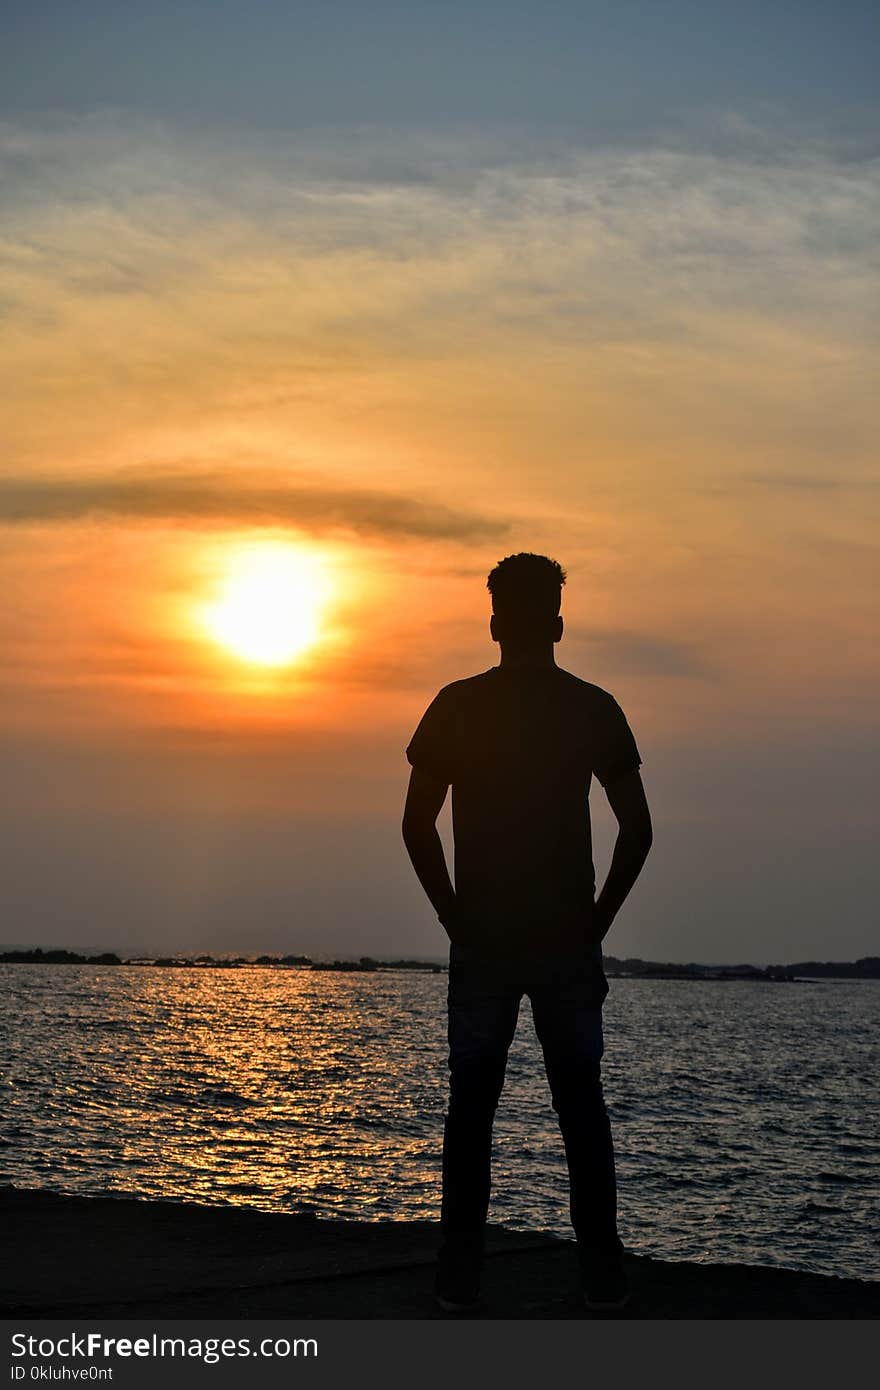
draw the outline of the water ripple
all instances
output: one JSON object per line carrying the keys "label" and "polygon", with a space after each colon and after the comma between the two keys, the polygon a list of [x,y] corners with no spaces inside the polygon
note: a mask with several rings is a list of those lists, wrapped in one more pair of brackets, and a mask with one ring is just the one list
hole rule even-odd
{"label": "water ripple", "polygon": [[[445,975],[346,975],[290,970],[227,971],[0,965],[5,1001],[0,1027],[4,1068],[3,1180],[81,1193],[122,1193],[377,1219],[438,1218],[442,1116],[446,1105]],[[822,982],[769,989],[765,984],[615,981],[606,1006],[605,1092],[617,1145],[622,1235],[631,1248],[669,1258],[766,1264],[871,1278],[877,1277],[876,1213],[880,1186],[876,1117],[880,1110],[880,1048],[875,1021],[879,987],[869,982]],[[565,1159],[525,1001],[496,1124],[492,1219],[516,1229],[539,1228],[570,1236]]]}

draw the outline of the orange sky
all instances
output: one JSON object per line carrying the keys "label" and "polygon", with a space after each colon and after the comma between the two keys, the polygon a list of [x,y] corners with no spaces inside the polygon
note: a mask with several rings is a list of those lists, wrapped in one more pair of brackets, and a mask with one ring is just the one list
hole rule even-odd
{"label": "orange sky", "polygon": [[[695,152],[568,150],[536,171],[509,154],[449,175],[442,161],[425,181],[340,179],[322,152],[268,146],[261,167],[230,138],[142,131],[136,121],[113,133],[95,122],[18,145],[34,168],[30,195],[14,202],[2,245],[10,318],[0,354],[7,399],[0,491],[4,734],[14,785],[16,939],[246,948],[235,924],[253,913],[254,845],[272,901],[250,928],[255,949],[443,950],[401,855],[396,824],[407,773],[401,749],[438,685],[493,664],[484,576],[500,556],[525,548],[550,553],[569,569],[559,663],[615,693],[641,745],[660,846],[621,923],[617,954],[726,959],[865,953],[862,844],[870,823],[863,768],[876,707],[876,489],[869,238],[878,194],[864,176],[815,153],[764,164]],[[268,673],[213,642],[192,617],[222,581],[237,545],[286,543],[318,558],[331,584],[317,640],[296,662]],[[149,886],[165,873],[175,823],[179,882],[200,862],[199,884],[149,900]],[[219,896],[210,868],[241,844],[242,878]],[[100,896],[107,836],[119,843],[127,874]],[[835,946],[820,951],[828,913],[844,900],[847,916]],[[299,839],[309,872],[285,859],[285,834]],[[352,866],[348,889],[325,882],[341,856]],[[123,929],[126,882],[140,906]]]}

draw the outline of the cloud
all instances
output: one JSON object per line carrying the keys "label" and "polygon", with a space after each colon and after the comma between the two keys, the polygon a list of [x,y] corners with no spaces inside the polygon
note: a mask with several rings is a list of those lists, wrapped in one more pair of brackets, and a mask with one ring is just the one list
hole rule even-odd
{"label": "cloud", "polygon": [[[378,130],[286,133],[206,128],[119,113],[0,126],[0,175],[6,194],[0,265],[4,283],[4,468],[13,475],[103,473],[136,461],[254,457],[281,469],[292,454],[334,491],[310,524],[325,524],[352,483],[365,477],[378,492],[420,494],[423,478],[444,477],[443,503],[469,514],[473,498],[506,492],[521,510],[541,510],[563,483],[572,512],[599,496],[662,505],[661,489],[728,478],[754,460],[808,474],[862,469],[875,443],[875,231],[880,213],[878,164],[821,143],[758,135],[733,121],[698,138],[606,145],[544,135],[519,143],[508,134]],[[366,535],[379,513],[396,534],[501,533],[420,503],[386,505],[360,493],[351,510]],[[301,507],[293,495],[241,501],[250,514]],[[216,491],[192,509],[222,512]],[[81,490],[64,505],[95,508]]]}
{"label": "cloud", "polygon": [[713,675],[713,665],[703,648],[695,641],[662,637],[633,630],[612,631],[566,626],[566,632],[569,642],[589,648],[591,660],[615,672],[644,676],[677,677],[704,677]]}
{"label": "cloud", "polygon": [[158,520],[210,527],[230,523],[265,526],[290,525],[315,533],[344,529],[369,537],[479,542],[504,536],[510,525],[500,518],[376,490],[352,488],[329,488],[309,479],[279,480],[277,474],[262,476],[225,470],[181,472],[156,469],[125,470],[103,477],[0,478],[0,521],[8,524],[72,522],[95,516],[115,516],[145,521]]}
{"label": "cloud", "polygon": [[[784,307],[795,314],[829,301],[829,291],[838,310],[857,308],[856,294],[867,278],[873,278],[874,230],[880,201],[877,160],[836,157],[832,147],[767,135],[758,150],[754,133],[734,126],[721,150],[709,125],[703,148],[680,139],[667,145],[598,146],[558,138],[524,142],[475,130],[457,137],[392,129],[280,138],[277,134],[232,129],[220,133],[136,120],[129,113],[44,123],[39,127],[0,126],[0,169],[6,184],[7,238],[0,246],[12,272],[35,273],[74,295],[172,292],[195,275],[203,284],[220,278],[225,293],[277,288],[292,274],[299,304],[310,286],[301,276],[302,264],[353,256],[362,294],[350,305],[356,314],[372,303],[374,285],[383,300],[389,285],[374,273],[382,266],[394,269],[390,313],[427,296],[438,311],[437,292],[446,299],[482,286],[515,293],[520,311],[526,304],[585,317],[601,333],[611,326],[610,312],[630,305],[640,334],[657,314],[675,321],[682,314],[690,323],[695,296],[709,307],[740,306],[759,289],[766,310]],[[346,308],[354,285],[345,282],[344,306],[332,280],[321,281],[324,310]]]}

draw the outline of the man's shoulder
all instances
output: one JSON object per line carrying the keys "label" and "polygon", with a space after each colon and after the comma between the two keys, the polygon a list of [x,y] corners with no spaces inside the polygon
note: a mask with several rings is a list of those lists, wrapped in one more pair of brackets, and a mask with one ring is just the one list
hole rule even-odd
{"label": "man's shoulder", "polygon": [[617,703],[611,692],[597,684],[587,681],[562,667],[556,667],[562,685],[568,689],[574,697],[579,699],[585,704],[598,708],[607,708]]}
{"label": "man's shoulder", "polygon": [[435,697],[435,701],[441,701],[445,704],[451,705],[461,701],[467,701],[469,697],[487,688],[491,683],[493,672],[498,668],[489,668],[488,670],[452,681],[440,688]]}
{"label": "man's shoulder", "polygon": [[[532,692],[540,695],[542,702],[555,690],[555,705],[559,717],[585,719],[592,725],[604,727],[608,719],[613,720],[620,707],[611,692],[595,683],[590,682],[559,666],[542,671],[540,684]],[[440,688],[432,703],[436,711],[456,720],[486,716],[504,696],[506,685],[500,667],[495,666],[481,672],[452,681]]]}
{"label": "man's shoulder", "polygon": [[[550,670],[551,677],[560,687],[586,703],[608,706],[617,702],[610,691],[594,683],[590,682],[559,666],[553,666]],[[449,682],[440,688],[435,698],[450,703],[490,690],[497,684],[501,668],[494,666],[481,672]]]}

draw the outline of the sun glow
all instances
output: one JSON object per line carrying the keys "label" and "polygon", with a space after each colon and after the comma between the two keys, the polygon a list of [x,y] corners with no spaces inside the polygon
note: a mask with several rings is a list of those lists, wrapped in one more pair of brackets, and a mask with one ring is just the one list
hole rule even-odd
{"label": "sun glow", "polygon": [[243,661],[269,667],[287,666],[320,639],[323,611],[329,596],[329,580],[317,555],[284,542],[259,542],[237,547],[232,553],[226,574],[215,598],[202,607],[201,616],[205,629],[216,642]]}

